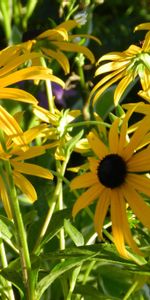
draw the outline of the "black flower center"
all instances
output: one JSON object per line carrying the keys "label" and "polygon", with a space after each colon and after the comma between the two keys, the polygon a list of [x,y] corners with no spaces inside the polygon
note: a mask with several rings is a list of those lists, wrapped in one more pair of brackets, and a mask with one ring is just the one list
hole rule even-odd
{"label": "black flower center", "polygon": [[122,157],[117,154],[110,154],[106,156],[100,161],[100,162],[97,169],[97,175],[100,182],[101,183],[105,186],[112,189],[120,186],[125,180],[126,175],[127,173],[127,169],[126,164]]}

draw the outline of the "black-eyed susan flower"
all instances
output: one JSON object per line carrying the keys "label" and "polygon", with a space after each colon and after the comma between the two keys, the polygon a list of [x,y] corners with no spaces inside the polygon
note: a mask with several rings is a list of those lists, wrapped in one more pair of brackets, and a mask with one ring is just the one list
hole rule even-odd
{"label": "black-eyed susan flower", "polygon": [[[96,71],[95,76],[102,75],[108,73],[96,84],[92,90],[90,95],[90,99],[93,99],[93,104],[97,101],[105,90],[115,83],[118,83],[114,93],[114,101],[115,105],[117,105],[123,94],[128,86],[137,78],[139,78],[141,83],[142,88],[145,93],[149,90],[150,74],[150,30],[146,35],[141,47],[136,45],[132,45],[126,50],[122,52],[112,52],[104,55],[99,59],[97,65],[101,64]],[[108,63],[100,64],[105,61],[109,61]]]}
{"label": "black-eyed susan flower", "polygon": [[137,151],[136,150],[149,129],[149,121],[148,116],[144,118],[142,123],[133,134],[128,142],[126,138],[129,117],[131,113],[131,109],[126,115],[124,119],[119,134],[119,125],[120,119],[118,118],[114,121],[110,129],[108,137],[108,145],[104,144],[102,140],[94,132],[89,132],[88,139],[91,150],[95,153],[96,157],[89,157],[89,171],[74,178],[71,183],[71,189],[75,189],[86,188],[87,190],[82,193],[74,204],[72,212],[74,218],[78,212],[91,204],[94,200],[98,200],[96,207],[94,220],[95,228],[100,238],[103,239],[102,230],[103,225],[107,212],[110,206],[110,211],[112,223],[112,232],[115,245],[120,254],[124,257],[129,258],[129,253],[126,249],[125,244],[128,244],[135,253],[142,254],[133,238],[131,233],[126,212],[127,204],[143,224],[150,229],[150,206],[147,205],[141,195],[142,192],[150,197],[150,178],[143,174],[150,170],[150,148],[144,148],[143,150]]}
{"label": "black-eyed susan flower", "polygon": [[[0,197],[3,203],[6,212],[9,218],[12,218],[11,209],[9,202],[9,198],[6,185],[7,177],[7,173],[5,169],[5,161],[9,159],[12,169],[12,173],[14,182],[16,186],[22,193],[26,195],[28,200],[31,202],[37,201],[37,195],[35,190],[33,186],[30,182],[23,174],[31,175],[51,180],[53,179],[53,175],[49,170],[37,165],[31,163],[25,162],[25,160],[41,155],[45,152],[44,146],[30,146],[30,144],[43,128],[44,125],[35,127],[23,132],[20,130],[18,139],[17,140],[16,126],[15,119],[8,128],[6,123],[3,127],[3,122],[0,123],[4,129],[3,139],[1,140],[0,149]],[[19,126],[19,124],[17,128],[18,131]],[[8,116],[10,115],[6,112]]]}

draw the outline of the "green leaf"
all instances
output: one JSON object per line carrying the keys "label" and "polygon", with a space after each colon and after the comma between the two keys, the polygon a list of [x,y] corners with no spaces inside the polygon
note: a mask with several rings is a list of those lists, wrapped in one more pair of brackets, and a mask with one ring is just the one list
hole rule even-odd
{"label": "green leaf", "polygon": [[22,279],[21,273],[20,273],[16,271],[11,268],[7,267],[8,268],[4,268],[0,273],[3,277],[12,283],[18,290],[20,294],[21,298],[22,298],[25,292],[24,287],[24,285]]}
{"label": "green leaf", "polygon": [[12,235],[12,234],[9,229],[7,225],[8,224],[5,224],[0,218],[0,227],[1,235],[5,237],[5,236],[9,239],[11,239]]}
{"label": "green leaf", "polygon": [[[35,292],[35,296],[36,300],[40,300],[42,295],[45,291],[53,282],[53,281],[67,271],[68,271],[75,267],[80,265],[83,262],[89,259],[90,257],[90,255],[84,255],[84,258],[83,256],[74,258],[70,258],[64,261],[57,264],[51,271],[48,275],[41,279],[39,283],[37,284],[37,288]],[[91,258],[93,255],[92,253]]]}
{"label": "green leaf", "polygon": [[72,240],[75,244],[77,246],[83,246],[84,244],[84,239],[82,234],[73,226],[69,220],[65,219],[64,222],[64,226],[65,230],[68,234]]}
{"label": "green leaf", "polygon": [[[44,236],[42,241],[40,245],[40,249],[42,247],[52,239],[59,231],[64,224],[64,220],[65,218],[69,218],[71,214],[69,209],[63,209],[65,210],[58,211],[53,214],[51,221]],[[39,220],[32,225],[30,230],[28,234],[29,238],[29,245],[30,249],[33,249],[34,247],[39,234],[43,226],[43,224],[45,220],[45,218],[43,218]]]}
{"label": "green leaf", "polygon": [[102,295],[99,290],[98,290],[94,287],[89,284],[81,285],[79,285],[77,284],[74,290],[74,294],[79,294],[86,298],[84,299],[94,300],[92,299],[97,300],[121,300],[115,297],[108,298],[108,296]]}

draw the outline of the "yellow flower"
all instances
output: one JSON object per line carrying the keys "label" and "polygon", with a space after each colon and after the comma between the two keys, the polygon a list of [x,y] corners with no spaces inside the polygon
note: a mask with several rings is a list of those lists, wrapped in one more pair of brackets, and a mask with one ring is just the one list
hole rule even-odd
{"label": "yellow flower", "polygon": [[100,238],[103,239],[102,232],[102,228],[107,212],[110,206],[111,219],[112,221],[112,231],[114,242],[118,251],[123,257],[127,258],[131,257],[129,253],[125,247],[126,242],[134,252],[141,255],[141,253],[131,234],[126,213],[126,204],[127,202],[133,212],[146,227],[150,228],[150,208],[144,201],[140,193],[143,193],[150,196],[150,178],[143,174],[150,170],[150,147],[137,152],[135,151],[149,129],[149,118],[145,117],[142,123],[133,134],[128,142],[126,138],[128,124],[128,120],[131,114],[131,111],[126,114],[122,124],[119,135],[118,131],[120,119],[118,118],[114,121],[110,129],[108,137],[108,145],[107,147],[95,133],[89,132],[88,139],[91,149],[96,155],[96,157],[89,157],[89,171],[74,178],[71,183],[71,189],[87,188],[87,190],[80,195],[73,207],[72,213],[73,217],[82,209],[91,204],[94,200],[98,200],[96,208],[94,220],[95,228]]}
{"label": "yellow flower", "polygon": [[148,91],[150,84],[150,30],[146,35],[142,47],[136,46],[137,45],[132,45],[126,50],[122,52],[112,52],[102,56],[99,60],[98,63],[109,60],[111,62],[105,63],[98,67],[96,71],[95,76],[104,74],[109,73],[96,84],[92,90],[90,94],[90,99],[93,99],[93,104],[99,99],[103,92],[107,89],[112,85],[120,81],[117,86],[114,93],[114,101],[115,105],[117,105],[122,96],[126,89],[135,79],[139,77],[143,89],[146,93]]}
{"label": "yellow flower", "polygon": [[[74,20],[69,20],[64,22],[52,29],[47,30],[42,33],[35,38],[34,40],[24,43],[25,47],[28,47],[28,49],[33,49],[36,51],[42,51],[43,54],[46,58],[51,59],[55,59],[60,65],[63,69],[65,73],[66,74],[70,72],[70,66],[69,61],[67,57],[63,52],[63,51],[72,53],[75,52],[82,53],[94,64],[95,60],[93,53],[86,47],[80,44],[81,40],[81,38],[89,38],[94,40],[98,43],[100,44],[100,41],[95,37],[88,34],[86,34],[72,35],[68,33],[74,28],[79,26],[78,22]],[[36,64],[37,62],[38,61],[33,59],[33,64]],[[23,47],[23,44],[20,46]]]}
{"label": "yellow flower", "polygon": [[[48,79],[57,83],[64,87],[64,82],[57,77],[51,74],[51,70],[45,67],[39,66],[24,66],[25,63],[29,62],[33,59],[38,59],[36,58],[42,56],[38,53],[30,52],[24,46],[24,49],[17,45],[15,46],[8,47],[0,51],[0,99],[8,99],[20,101],[28,103],[36,104],[37,102],[35,97],[29,93],[19,88],[7,87],[13,84],[19,82],[23,80],[46,80]],[[18,68],[22,68],[19,71]]]}
{"label": "yellow flower", "polygon": [[[0,161],[2,167],[4,160],[9,160],[12,168],[14,183],[19,188],[22,193],[26,195],[29,201],[33,202],[37,199],[37,195],[35,190],[33,186],[30,182],[24,175],[24,174],[36,176],[52,180],[53,176],[50,171],[40,166],[30,163],[24,161],[31,158],[41,155],[46,151],[43,146],[31,146],[29,145],[33,140],[39,133],[43,128],[37,126],[28,130],[24,132],[20,132],[20,137],[24,142],[23,147],[18,143],[14,143],[13,134],[9,135],[7,130],[7,135],[5,135],[5,147],[0,143]],[[3,179],[5,177],[7,181],[7,174],[4,169],[3,174],[4,175],[0,174],[0,196],[4,206],[6,212],[9,218],[12,218],[11,210],[9,202],[9,198],[7,192],[7,188]],[[11,127],[9,132],[11,132],[13,126],[12,122]]]}
{"label": "yellow flower", "polygon": [[[52,113],[45,109],[39,106],[35,105],[34,107],[33,105],[33,112],[41,121],[51,125],[46,127],[41,134],[41,135],[43,139],[43,143],[46,141],[51,140],[51,144],[45,144],[45,147],[49,148],[50,147],[56,147],[55,158],[59,160],[63,160],[65,159],[64,150],[64,145],[72,138],[70,134],[69,135],[69,131],[73,130],[71,128],[67,128],[67,125],[80,115],[82,113],[78,110],[74,110],[70,111],[69,109],[60,111],[57,109],[55,109],[54,113]],[[80,145],[77,146],[80,147]]]}

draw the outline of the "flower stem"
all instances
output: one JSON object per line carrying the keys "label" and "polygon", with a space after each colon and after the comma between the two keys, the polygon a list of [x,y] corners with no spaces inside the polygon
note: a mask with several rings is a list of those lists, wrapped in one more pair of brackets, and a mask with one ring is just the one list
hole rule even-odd
{"label": "flower stem", "polygon": [[[66,157],[66,158],[63,162],[59,171],[59,173],[60,177],[57,180],[56,188],[55,189],[51,202],[52,203],[49,209],[40,233],[36,242],[35,246],[33,250],[33,253],[38,254],[40,250],[40,244],[46,232],[52,217],[54,211],[56,206],[57,200],[58,202],[59,197],[62,187],[62,183],[66,168],[69,158],[70,157]],[[62,245],[63,247],[63,244]]]}
{"label": "flower stem", "polygon": [[[7,258],[6,256],[4,244],[2,239],[1,232],[0,233],[0,249],[1,263],[3,268],[7,268],[8,264],[7,262]],[[15,300],[13,291],[11,282],[4,279],[5,291],[6,289],[9,300]]]}
{"label": "flower stem", "polygon": [[27,241],[26,234],[23,222],[22,215],[20,209],[16,191],[14,183],[12,171],[10,163],[7,159],[4,162],[4,166],[7,173],[8,179],[8,185],[6,181],[6,186],[8,193],[11,208],[14,222],[15,224],[17,235],[17,241],[18,243],[20,256],[22,269],[23,279],[26,291],[27,296],[26,294],[28,300],[33,300],[33,290],[34,292],[33,285],[33,281],[31,269],[31,264],[28,246]]}
{"label": "flower stem", "polygon": [[[55,108],[54,102],[54,98],[52,92],[52,87],[51,82],[48,78],[46,81],[45,79],[45,82],[47,94],[47,95],[49,110],[52,114],[53,113],[55,112],[54,108]],[[41,62],[44,67],[47,67],[45,60],[42,56],[41,58]]]}

